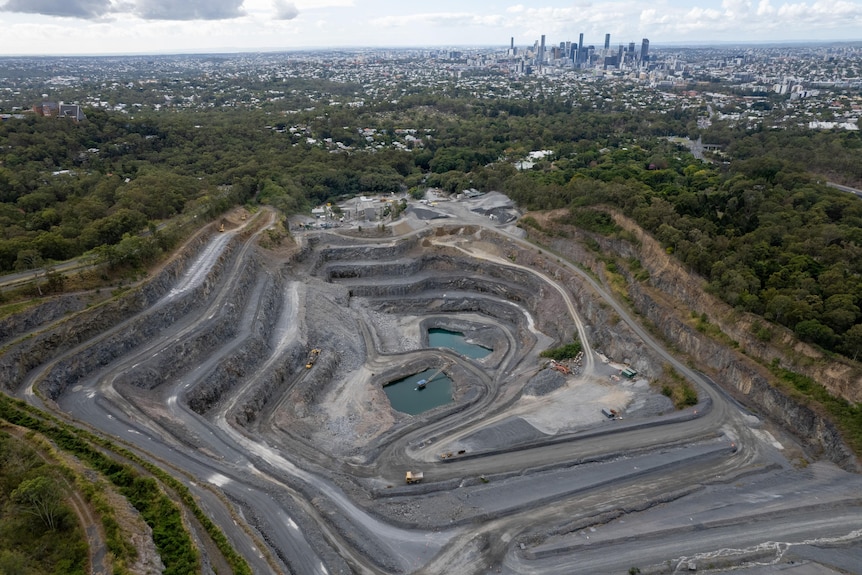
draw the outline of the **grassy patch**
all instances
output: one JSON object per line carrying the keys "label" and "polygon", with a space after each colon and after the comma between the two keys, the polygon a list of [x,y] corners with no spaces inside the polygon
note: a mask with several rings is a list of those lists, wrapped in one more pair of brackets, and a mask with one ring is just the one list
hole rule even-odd
{"label": "grassy patch", "polygon": [[85,433],[65,424],[52,422],[49,418],[31,412],[21,404],[17,405],[4,395],[0,400],[0,417],[14,424],[39,432],[54,442],[59,448],[76,456],[94,469],[100,471],[137,510],[153,530],[153,540],[166,568],[164,574],[182,575],[200,572],[199,557],[188,532],[183,524],[180,509],[159,487],[154,479],[142,476],[133,466],[115,461],[84,438]]}
{"label": "grassy patch", "polygon": [[580,342],[574,342],[557,348],[546,350],[541,353],[542,357],[553,359],[557,361],[574,358],[582,349]]}
{"label": "grassy patch", "polygon": [[627,260],[628,265],[631,272],[636,281],[643,282],[649,280],[650,274],[648,270],[644,268],[641,262],[638,258],[632,257]]}
{"label": "grassy patch", "polygon": [[620,233],[622,230],[608,213],[598,210],[578,208],[572,208],[567,216],[560,218],[559,222],[563,224],[570,225],[592,232],[602,234],[600,235],[609,236]]}
{"label": "grassy patch", "polygon": [[60,573],[74,575],[87,573],[88,558],[86,537],[73,511],[66,503],[69,489],[64,468],[43,457],[28,438],[18,438],[0,430],[0,574]]}
{"label": "grassy patch", "polygon": [[773,332],[771,328],[762,324],[758,321],[755,321],[751,327],[751,331],[759,341],[768,343],[772,340],[773,336]]}
{"label": "grassy patch", "polygon": [[582,351],[582,345],[578,339],[577,334],[575,334],[572,342],[556,348],[546,350],[540,353],[541,357],[552,359],[556,361],[561,361],[574,358]]}
{"label": "grassy patch", "polygon": [[662,394],[670,398],[676,409],[683,409],[697,404],[698,400],[697,392],[692,384],[678,373],[672,366],[665,364],[664,369],[665,377],[652,383],[659,388]]}
{"label": "grassy patch", "polygon": [[628,289],[628,284],[624,276],[620,273],[616,262],[611,259],[605,259],[605,275],[607,279],[610,290],[619,300],[624,302],[633,308],[633,306]]}
{"label": "grassy patch", "polygon": [[545,232],[544,229],[534,217],[530,216],[526,216],[519,219],[517,226],[526,229],[527,227],[531,227],[539,231]]}
{"label": "grassy patch", "polygon": [[41,303],[40,300],[34,299],[23,301],[19,301],[0,306],[0,319],[17,314]]}
{"label": "grassy patch", "polygon": [[[52,440],[62,449],[73,454],[103,473],[131,503],[133,496],[143,504],[147,504],[147,498],[142,496],[142,491],[149,491],[149,483],[134,481],[143,477],[133,466],[115,461],[105,450],[130,461],[144,469],[175,493],[200,523],[227,561],[235,575],[252,575],[251,569],[243,557],[232,547],[224,534],[202,510],[189,489],[184,484],[162,469],[127,450],[117,446],[110,441],[65,423],[50,415],[22,402],[0,394],[0,418],[41,433]],[[151,508],[148,513],[138,509],[154,532],[154,542],[165,564],[169,565],[167,557],[175,557],[177,568],[166,569],[165,573],[196,573],[200,571],[200,564],[188,533],[179,518],[179,508],[159,489],[161,495],[151,492],[154,497]],[[127,494],[123,488],[128,485],[132,491]],[[156,534],[157,526],[160,532],[158,540]],[[159,544],[166,545],[164,553]]]}
{"label": "grassy patch", "polygon": [[718,341],[733,348],[739,348],[739,343],[723,332],[719,325],[710,322],[708,317],[704,312],[699,315],[692,311],[691,313],[692,317],[695,321],[695,326],[698,331],[705,334]]}

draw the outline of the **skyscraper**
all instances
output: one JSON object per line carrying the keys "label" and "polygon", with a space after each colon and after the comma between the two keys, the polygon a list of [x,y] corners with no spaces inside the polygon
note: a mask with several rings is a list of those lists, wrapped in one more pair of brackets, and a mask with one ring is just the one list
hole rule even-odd
{"label": "skyscraper", "polygon": [[646,37],[642,40],[641,53],[641,61],[645,63],[649,61],[649,41]]}
{"label": "skyscraper", "polygon": [[541,42],[537,60],[537,64],[541,67],[543,65],[545,57],[545,53],[546,39],[545,35],[541,35]]}
{"label": "skyscraper", "polygon": [[608,32],[605,36],[604,46],[604,50],[609,50],[610,44],[610,35]]}
{"label": "skyscraper", "polygon": [[580,63],[584,61],[585,52],[584,41],[584,34],[580,32],[579,36],[578,49],[578,55],[576,59],[576,63]]}

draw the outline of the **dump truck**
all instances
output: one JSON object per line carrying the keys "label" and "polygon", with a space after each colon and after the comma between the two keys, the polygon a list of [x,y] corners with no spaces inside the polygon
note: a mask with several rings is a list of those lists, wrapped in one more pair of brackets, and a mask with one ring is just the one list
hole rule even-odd
{"label": "dump truck", "polygon": [[315,348],[310,351],[307,358],[306,369],[311,369],[317,359],[319,355],[321,350]]}
{"label": "dump truck", "polygon": [[424,477],[424,472],[417,472],[407,471],[406,473],[405,480],[407,484],[413,484],[421,482]]}

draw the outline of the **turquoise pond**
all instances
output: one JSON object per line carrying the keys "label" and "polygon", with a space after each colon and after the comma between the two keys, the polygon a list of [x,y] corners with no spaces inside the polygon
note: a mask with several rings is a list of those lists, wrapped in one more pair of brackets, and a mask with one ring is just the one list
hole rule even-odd
{"label": "turquoise pond", "polygon": [[428,347],[445,348],[451,349],[466,357],[474,359],[480,359],[485,357],[493,352],[493,350],[476,344],[468,343],[463,333],[439,328],[433,328],[428,330]]}
{"label": "turquoise pond", "polygon": [[[448,403],[452,402],[452,382],[447,375],[435,367],[392,382],[383,388],[393,408],[398,411],[412,415],[418,414]],[[488,356],[493,350],[479,345],[468,343],[463,333],[437,328],[428,330],[429,347],[451,349],[468,358],[479,359]],[[425,387],[419,390],[418,383],[426,379]]]}
{"label": "turquoise pond", "polygon": [[[393,408],[398,411],[412,415],[421,413],[452,401],[452,381],[436,368],[423,371],[393,382],[383,388]],[[417,383],[423,379],[428,380],[424,389],[417,389]]]}

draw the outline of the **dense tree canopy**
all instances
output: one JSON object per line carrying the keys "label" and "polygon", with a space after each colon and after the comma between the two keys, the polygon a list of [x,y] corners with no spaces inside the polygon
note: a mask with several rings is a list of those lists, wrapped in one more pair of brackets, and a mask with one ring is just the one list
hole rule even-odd
{"label": "dense tree canopy", "polygon": [[[430,185],[455,193],[467,188],[504,191],[526,208],[545,209],[607,203],[634,218],[684,264],[707,279],[711,290],[731,304],[792,328],[800,338],[852,357],[862,352],[862,203],[855,196],[824,187],[822,179],[862,182],[862,139],[855,133],[747,130],[716,124],[704,133],[704,140],[724,143],[730,162],[702,162],[662,136],[689,133],[698,111],[631,112],[604,100],[588,106],[545,95],[522,100],[478,100],[455,93],[444,95],[411,92],[397,101],[370,102],[362,108],[315,106],[286,113],[277,109],[165,112],[134,115],[90,111],[84,124],[38,117],[0,122],[0,270],[27,269],[94,250],[112,265],[141,265],[171,245],[164,237],[138,235],[161,221],[184,212],[256,199],[292,214],[326,201],[361,194],[398,192]],[[530,169],[516,169],[515,164],[535,150],[547,150]],[[407,127],[415,136],[405,145],[397,143],[397,133]],[[602,227],[603,221],[581,221],[577,225]]]}

